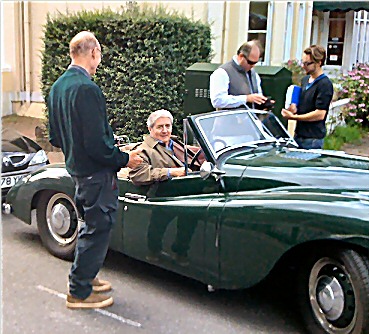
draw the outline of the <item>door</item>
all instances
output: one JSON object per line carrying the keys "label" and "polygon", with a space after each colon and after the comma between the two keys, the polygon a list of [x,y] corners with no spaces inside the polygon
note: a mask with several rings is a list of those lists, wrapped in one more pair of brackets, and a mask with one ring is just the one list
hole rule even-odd
{"label": "door", "polygon": [[329,25],[329,30],[327,50],[327,58],[326,65],[333,65],[342,66],[343,54],[345,39],[344,41],[345,34],[346,16],[346,12],[330,12]]}
{"label": "door", "polygon": [[136,187],[138,192],[133,192],[134,186],[121,198],[122,212],[123,242],[123,252],[130,256],[197,279],[201,281],[207,281],[207,271],[206,266],[210,265],[204,258],[204,251],[208,247],[207,243],[214,244],[214,241],[206,237],[209,205],[214,197],[219,197],[218,190],[218,183],[212,176],[203,181],[198,172],[184,177],[176,178],[167,181],[156,183],[147,188],[146,195],[140,194],[140,187]]}

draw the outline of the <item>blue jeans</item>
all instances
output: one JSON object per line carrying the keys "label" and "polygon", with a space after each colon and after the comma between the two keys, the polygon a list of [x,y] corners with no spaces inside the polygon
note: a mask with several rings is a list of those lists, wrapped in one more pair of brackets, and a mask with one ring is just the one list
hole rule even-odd
{"label": "blue jeans", "polygon": [[112,226],[115,222],[118,203],[118,195],[117,178],[116,173],[109,171],[101,171],[87,177],[73,177],[76,185],[75,202],[80,215],[85,222],[80,228],[78,235],[74,261],[69,276],[69,291],[72,296],[81,299],[85,299],[91,294],[92,290],[91,282],[96,276],[102,266],[106,256],[110,239],[110,234]]}
{"label": "blue jeans", "polygon": [[294,138],[295,140],[299,146],[299,148],[308,149],[323,149],[324,139],[308,138],[304,138],[296,136]]}

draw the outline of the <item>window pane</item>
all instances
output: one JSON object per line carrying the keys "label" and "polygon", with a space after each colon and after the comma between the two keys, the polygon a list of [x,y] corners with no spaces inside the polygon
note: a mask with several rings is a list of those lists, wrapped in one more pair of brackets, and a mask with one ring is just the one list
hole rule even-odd
{"label": "window pane", "polygon": [[327,60],[327,65],[335,65],[342,66],[343,52],[344,47],[345,25],[345,13],[330,12],[329,29],[328,41]]}
{"label": "window pane", "polygon": [[250,3],[249,16],[249,30],[266,30],[267,28],[268,6],[268,2],[252,2]]}
{"label": "window pane", "polygon": [[250,33],[249,31],[248,36],[248,41],[255,40],[253,39],[259,40],[262,46],[263,50],[263,52],[261,54],[261,61],[264,61],[264,53],[266,45],[266,33]]}

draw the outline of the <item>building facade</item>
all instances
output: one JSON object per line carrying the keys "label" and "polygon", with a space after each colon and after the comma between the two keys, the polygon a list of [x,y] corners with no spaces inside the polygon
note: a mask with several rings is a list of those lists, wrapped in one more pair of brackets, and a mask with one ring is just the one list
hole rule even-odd
{"label": "building facade", "polygon": [[[290,59],[301,59],[304,48],[311,44],[321,44],[328,49],[327,69],[346,71],[358,62],[369,62],[369,6],[368,2],[300,1],[219,1],[200,2],[194,1],[179,2],[160,1],[169,9],[174,9],[193,19],[211,23],[213,37],[214,63],[223,63],[230,59],[242,43],[251,39],[259,39],[263,44],[265,51],[258,66],[269,65],[280,65]],[[2,39],[1,52],[2,116],[14,113],[43,117],[44,103],[40,87],[42,38],[43,34],[43,26],[46,22],[47,14],[55,15],[59,12],[63,13],[108,8],[118,10],[129,2],[87,1],[80,2],[60,1],[55,2],[25,1],[3,1],[1,5]],[[156,6],[159,2],[138,2],[139,5]]]}
{"label": "building facade", "polygon": [[334,70],[341,70],[344,72],[351,69],[356,63],[369,63],[369,2],[350,2],[320,1],[314,3],[313,10],[311,36],[311,44],[320,44],[326,47],[327,51],[327,57],[326,68]]}

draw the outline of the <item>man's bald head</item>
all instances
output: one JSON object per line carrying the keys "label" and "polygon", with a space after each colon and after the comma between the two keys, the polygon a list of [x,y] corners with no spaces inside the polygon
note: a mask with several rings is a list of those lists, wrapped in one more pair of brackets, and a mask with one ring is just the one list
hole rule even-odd
{"label": "man's bald head", "polygon": [[94,35],[94,34],[88,31],[82,31],[72,38],[71,42],[70,43],[70,55],[72,59],[76,57],[84,56],[88,54],[90,50],[96,47],[100,47],[98,41]]}
{"label": "man's bald head", "polygon": [[252,40],[245,43],[240,46],[237,52],[237,55],[242,54],[243,54],[247,57],[248,57],[253,49],[257,48],[260,54],[263,52],[263,49],[261,44],[260,41],[256,40]]}
{"label": "man's bald head", "polygon": [[76,65],[84,68],[91,76],[95,74],[98,67],[101,61],[102,54],[101,53],[101,48],[100,44],[94,35],[94,34],[88,31],[82,31],[72,38],[70,45],[70,56],[72,59],[71,65]]}

